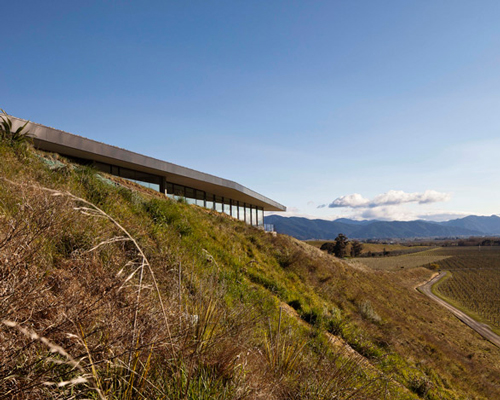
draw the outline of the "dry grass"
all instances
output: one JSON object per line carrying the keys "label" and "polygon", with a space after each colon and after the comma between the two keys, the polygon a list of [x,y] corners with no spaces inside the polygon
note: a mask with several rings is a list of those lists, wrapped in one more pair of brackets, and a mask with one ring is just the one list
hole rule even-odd
{"label": "dry grass", "polygon": [[[59,157],[57,170],[46,166],[36,157],[0,146],[0,154],[7,162],[0,165],[0,190],[0,320],[11,321],[0,326],[0,398],[26,399],[39,398],[170,399],[297,399],[301,398],[412,399],[424,396],[430,399],[495,398],[500,392],[491,382],[497,382],[499,351],[469,335],[459,323],[413,290],[414,284],[429,277],[430,271],[419,268],[394,273],[352,267],[308,245],[282,235],[274,237],[218,213],[164,199],[146,190],[138,193],[98,178],[93,170],[76,166]],[[297,313],[279,316],[279,304],[286,303]],[[467,358],[471,350],[479,355]]]}
{"label": "dry grass", "polygon": [[355,260],[375,270],[396,271],[402,269],[413,268],[423,266],[429,266],[434,263],[436,263],[449,257],[445,255],[441,255],[436,251],[439,249],[435,249],[399,256],[379,257],[369,258],[371,257],[362,258],[358,258]]}
{"label": "dry grass", "polygon": [[[13,209],[15,216],[4,215],[1,245],[3,263],[1,317],[9,319],[1,333],[5,343],[2,373],[0,379],[6,398],[63,397],[76,392],[83,396],[95,394],[102,398],[133,398],[137,396],[177,398],[246,398],[256,391],[247,381],[246,376],[249,372],[248,360],[255,345],[248,341],[246,332],[258,326],[258,319],[239,306],[227,309],[217,273],[205,274],[203,287],[197,276],[191,275],[188,292],[182,286],[183,273],[180,269],[176,279],[164,282],[161,292],[146,252],[129,231],[103,210],[90,202],[67,192],[3,180],[5,209]],[[294,373],[305,342],[291,337],[285,342],[271,343],[264,336],[262,356],[257,357],[266,364],[264,376],[282,377]],[[292,394],[304,389],[287,378],[285,383],[269,391]],[[206,261],[219,270],[218,262],[206,249],[202,249]],[[22,198],[22,206],[18,209],[7,201]],[[308,370],[307,362],[301,362],[301,370]],[[360,394],[368,391],[365,387],[356,387]],[[54,348],[62,359],[53,358]],[[20,353],[24,361],[18,364]],[[114,272],[106,270],[113,265]]]}

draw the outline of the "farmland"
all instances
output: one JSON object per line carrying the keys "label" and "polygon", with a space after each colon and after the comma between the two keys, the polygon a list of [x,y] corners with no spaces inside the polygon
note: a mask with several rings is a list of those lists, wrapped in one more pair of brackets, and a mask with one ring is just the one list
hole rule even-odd
{"label": "farmland", "polygon": [[477,314],[486,322],[492,324],[495,328],[500,328],[500,247],[460,247],[456,248],[440,248],[436,253],[449,257],[436,262],[440,268],[451,272],[451,278],[445,280],[436,287],[436,292],[441,295],[452,300],[465,309]]}
{"label": "farmland", "polygon": [[442,247],[410,254],[391,257],[357,258],[356,260],[373,269],[377,270],[394,271],[422,266],[449,271],[449,276],[434,287],[436,293],[483,322],[490,324],[495,328],[500,329],[500,246],[471,246],[467,247],[455,246],[453,247]]}
{"label": "farmland", "polygon": [[[420,252],[431,248],[431,246],[422,246],[420,245],[410,246],[406,244],[398,243],[369,243],[363,242],[361,252],[362,256],[369,256],[372,254],[375,256],[380,256],[384,251],[388,252],[392,255],[399,255],[412,253],[416,252]],[[306,240],[304,242],[312,246],[319,248],[325,243],[334,243],[334,240]],[[347,254],[350,254],[351,242],[348,243],[347,250]]]}
{"label": "farmland", "polygon": [[442,253],[440,248],[436,248],[434,249],[397,256],[381,257],[366,257],[355,259],[366,265],[372,269],[379,270],[393,271],[408,268],[413,268],[421,266],[429,266],[432,264],[450,257],[450,255]]}

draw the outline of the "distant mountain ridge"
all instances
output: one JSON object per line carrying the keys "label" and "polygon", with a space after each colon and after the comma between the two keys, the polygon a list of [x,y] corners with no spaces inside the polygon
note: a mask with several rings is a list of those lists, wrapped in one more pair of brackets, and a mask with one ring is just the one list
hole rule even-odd
{"label": "distant mountain ridge", "polygon": [[274,225],[277,232],[289,235],[301,240],[311,239],[330,240],[335,238],[340,232],[351,238],[364,239],[383,239],[392,238],[399,239],[441,237],[500,235],[500,217],[495,215],[489,216],[469,216],[444,222],[433,222],[420,220],[410,221],[383,221],[373,220],[357,221],[343,218],[332,221],[317,219],[313,220],[299,217],[284,217],[277,215],[265,216],[265,223]]}

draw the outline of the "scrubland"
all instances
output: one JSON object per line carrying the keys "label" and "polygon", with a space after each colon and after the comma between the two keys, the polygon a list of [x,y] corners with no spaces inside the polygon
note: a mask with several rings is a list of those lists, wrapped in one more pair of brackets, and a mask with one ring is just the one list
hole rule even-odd
{"label": "scrubland", "polygon": [[273,236],[222,214],[171,200],[135,184],[104,175],[60,157],[39,153],[29,146],[1,142],[0,153],[0,399],[92,398],[102,399],[500,399],[500,351],[413,288],[431,277],[433,271],[423,268],[390,272],[351,266],[304,243],[283,235]]}

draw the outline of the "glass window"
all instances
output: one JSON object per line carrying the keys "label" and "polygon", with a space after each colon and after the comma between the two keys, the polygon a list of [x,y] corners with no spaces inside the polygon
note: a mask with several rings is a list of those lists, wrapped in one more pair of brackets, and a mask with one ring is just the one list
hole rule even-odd
{"label": "glass window", "polygon": [[223,206],[222,203],[223,200],[222,197],[218,196],[215,196],[215,200],[216,204],[215,207],[216,211],[221,212],[223,211],[222,206]]}
{"label": "glass window", "polygon": [[185,190],[185,194],[186,200],[188,204],[195,204],[195,193],[194,189],[186,187]]}
{"label": "glass window", "polygon": [[264,222],[264,213],[262,208],[259,208],[257,211],[257,222],[258,226],[263,226]]}
{"label": "glass window", "polygon": [[181,197],[185,197],[184,188],[183,186],[173,184],[173,191],[174,197],[178,198]]}
{"label": "glass window", "polygon": [[230,199],[226,198],[224,198],[223,201],[223,212],[226,214],[230,215],[231,213],[231,206]]}
{"label": "glass window", "polygon": [[256,225],[256,211],[255,207],[251,205],[249,208],[251,211],[251,217],[250,224],[252,225]]}
{"label": "glass window", "polygon": [[160,190],[160,185],[158,184],[148,182],[140,181],[139,180],[135,182],[141,185],[159,192]]}
{"label": "glass window", "polygon": [[214,209],[214,195],[206,193],[206,208],[210,209]]}
{"label": "glass window", "polygon": [[238,202],[233,200],[231,202],[231,216],[235,218],[238,218]]}
{"label": "glass window", "polygon": [[196,205],[203,207],[205,207],[205,193],[204,191],[196,190]]}
{"label": "glass window", "polygon": [[114,175],[118,175],[118,169],[117,166],[114,174],[113,172],[113,166],[112,166],[108,164],[98,162],[94,162],[94,164],[93,165],[99,170],[103,172],[109,173]]}
{"label": "glass window", "polygon": [[245,221],[247,224],[251,224],[251,212],[252,214],[251,206],[249,205],[245,205]]}
{"label": "glass window", "polygon": [[163,179],[158,176],[145,173],[129,169],[112,166],[111,169],[111,173],[136,183],[154,190],[159,191],[160,189],[160,180]]}
{"label": "glass window", "polygon": [[167,195],[173,195],[173,184],[167,182],[166,187]]}
{"label": "glass window", "polygon": [[244,221],[245,219],[245,209],[241,202],[240,204],[239,202],[238,211],[238,218],[239,220]]}

